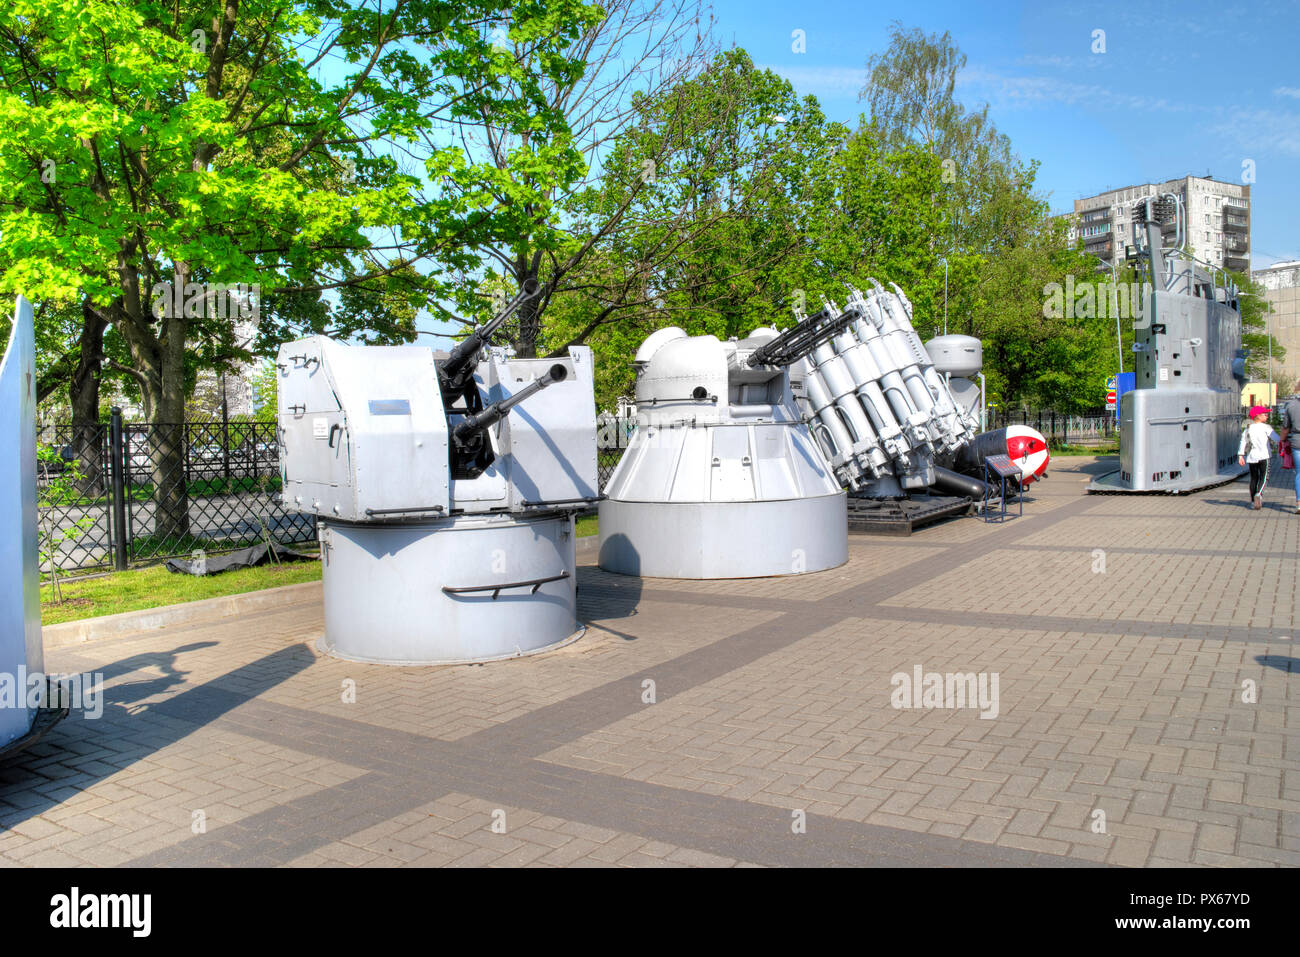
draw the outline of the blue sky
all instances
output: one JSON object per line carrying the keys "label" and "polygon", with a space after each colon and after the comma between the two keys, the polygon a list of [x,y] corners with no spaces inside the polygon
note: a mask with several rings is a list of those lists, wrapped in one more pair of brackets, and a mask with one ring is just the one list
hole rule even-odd
{"label": "blue sky", "polygon": [[[990,115],[1021,157],[1041,162],[1037,184],[1055,211],[1068,210],[1074,199],[1111,188],[1193,174],[1241,183],[1244,161],[1254,161],[1252,263],[1257,268],[1279,261],[1300,259],[1300,2],[1111,2],[1057,3],[891,2],[715,0],[716,36],[748,50],[755,61],[788,77],[800,93],[816,95],[830,117],[854,124],[863,107],[858,101],[868,55],[885,50],[892,20],[935,34],[947,29],[968,60],[958,84],[958,97],[970,107],[990,103]],[[1106,53],[1092,53],[1093,30],[1105,30]],[[805,31],[806,53],[792,52],[792,31]]]}

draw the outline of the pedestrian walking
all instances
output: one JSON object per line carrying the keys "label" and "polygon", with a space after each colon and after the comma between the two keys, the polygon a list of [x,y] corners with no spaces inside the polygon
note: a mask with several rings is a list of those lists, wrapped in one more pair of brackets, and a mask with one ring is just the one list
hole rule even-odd
{"label": "pedestrian walking", "polygon": [[[1281,415],[1281,422],[1282,426],[1281,437],[1291,448],[1294,457],[1295,444],[1289,437],[1294,433],[1300,433],[1300,395],[1293,395],[1284,402]],[[1300,469],[1297,469],[1294,476],[1294,485],[1296,496],[1296,513],[1300,515]],[[1286,456],[1283,455],[1283,468],[1287,467]]]}
{"label": "pedestrian walking", "polygon": [[1250,471],[1250,493],[1253,509],[1258,510],[1262,508],[1263,492],[1267,479],[1270,454],[1269,440],[1280,443],[1281,437],[1267,423],[1269,408],[1261,406],[1252,406],[1249,411],[1249,422],[1243,432],[1240,444],[1238,457],[1239,465],[1248,466]]}

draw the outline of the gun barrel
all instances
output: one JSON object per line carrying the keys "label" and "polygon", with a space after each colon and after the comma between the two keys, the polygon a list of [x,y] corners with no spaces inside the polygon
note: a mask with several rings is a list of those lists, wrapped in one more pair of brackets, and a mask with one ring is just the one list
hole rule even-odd
{"label": "gun barrel", "polygon": [[534,278],[529,277],[523,284],[518,292],[493,319],[472,333],[453,348],[446,359],[442,361],[442,367],[448,375],[453,375],[467,362],[472,360],[482,347],[499,328],[521,307],[523,303],[537,295],[540,290],[540,283]]}
{"label": "gun barrel", "polygon": [[541,390],[555,383],[564,381],[567,377],[567,369],[563,364],[555,363],[546,373],[512,395],[490,405],[477,414],[467,417],[454,427],[453,436],[458,441],[463,441],[475,433],[487,429],[501,420],[516,406]]}
{"label": "gun barrel", "polygon": [[835,316],[826,308],[765,343],[753,352],[746,362],[751,368],[765,365],[788,366],[809,354],[824,342],[843,331],[859,315],[855,309],[851,308]]}

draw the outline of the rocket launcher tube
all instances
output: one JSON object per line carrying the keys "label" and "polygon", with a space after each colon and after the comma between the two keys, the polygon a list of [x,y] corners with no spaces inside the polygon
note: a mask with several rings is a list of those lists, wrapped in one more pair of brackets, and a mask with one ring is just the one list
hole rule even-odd
{"label": "rocket launcher tube", "polygon": [[878,383],[882,375],[866,347],[849,329],[834,340],[838,354],[844,362],[856,384],[856,390],[869,419],[882,440],[887,441],[900,434],[901,429]]}
{"label": "rocket launcher tube", "polygon": [[813,352],[819,345],[827,341],[848,326],[856,316],[852,309],[841,312],[832,306],[828,307],[764,343],[749,356],[747,363],[751,368],[764,365],[789,366]]}
{"label": "rocket launcher tube", "polygon": [[858,335],[877,366],[882,372],[878,384],[887,401],[888,406],[905,431],[912,420],[913,413],[917,411],[913,406],[911,397],[902,378],[890,363],[890,358],[877,330],[868,319],[861,319],[854,325]]}
{"label": "rocket launcher tube", "polygon": [[856,383],[841,357],[835,354],[829,342],[818,345],[810,357],[813,363],[816,374],[820,376],[833,402],[841,411],[856,439],[854,452],[862,442],[874,443],[877,439],[875,431],[857,399]]}

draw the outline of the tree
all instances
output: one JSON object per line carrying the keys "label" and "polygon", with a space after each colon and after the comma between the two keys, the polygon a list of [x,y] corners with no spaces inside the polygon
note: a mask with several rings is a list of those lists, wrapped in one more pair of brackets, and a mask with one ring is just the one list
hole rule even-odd
{"label": "tree", "polygon": [[987,104],[973,111],[956,100],[956,77],[967,61],[948,33],[929,34],[894,23],[888,50],[867,60],[869,78],[861,93],[880,138],[894,150],[906,144],[924,149],[941,165],[939,183],[931,195],[944,214],[932,220],[931,254],[921,262],[936,272],[935,279],[914,278],[917,325],[923,335],[939,329],[943,289],[942,263],[947,261],[949,330],[982,338],[991,393],[1005,406],[1031,404],[1072,411],[1100,404],[1105,375],[1117,371],[1113,350],[1113,316],[1044,316],[1046,286],[1073,278],[1081,282],[1095,282],[1097,261],[1066,245],[1064,225],[1050,222],[1048,204],[1033,192],[1038,164],[1022,162],[990,119]]}
{"label": "tree", "polygon": [[[566,152],[549,157],[538,154],[538,132],[485,104],[456,112],[456,132],[469,154],[483,159],[478,174],[456,181],[462,197],[482,196],[500,209],[500,228],[475,246],[476,268],[463,270],[453,302],[437,303],[437,318],[468,324],[487,317],[492,301],[483,284],[495,290],[494,277],[510,280],[507,298],[531,279],[541,282],[540,293],[523,304],[508,329],[510,341],[520,356],[536,356],[552,302],[583,282],[575,276],[601,270],[599,244],[627,228],[628,202],[593,205],[582,198],[607,180],[610,146],[642,119],[655,91],[672,88],[702,71],[713,48],[702,0],[606,0],[599,15],[582,23],[559,54],[584,68],[561,72],[545,68],[556,51],[529,43],[527,37],[503,37],[485,23],[480,33],[519,62],[520,72],[505,79],[505,90],[526,102],[539,96],[538,109],[563,120]],[[644,157],[650,169],[669,160],[663,151]],[[532,76],[544,77],[526,97],[524,88]],[[641,183],[623,198],[630,200],[644,183],[643,169]]]}
{"label": "tree", "polygon": [[[106,360],[132,380],[154,432],[155,535],[183,537],[189,531],[180,423],[196,360],[217,368],[249,356],[235,344],[228,285],[237,285],[239,310],[251,309],[262,325],[262,344],[302,331],[357,332],[357,321],[399,340],[408,333],[405,317],[332,308],[324,294],[350,288],[355,303],[415,302],[451,292],[444,275],[426,270],[475,266],[470,249],[509,234],[514,218],[510,203],[465,186],[491,177],[460,145],[435,144],[432,130],[464,116],[493,115],[505,129],[531,138],[510,162],[535,169],[535,189],[565,181],[580,164],[560,114],[547,102],[542,89],[582,74],[582,63],[565,52],[598,13],[576,0],[441,3],[428,0],[251,0],[70,4],[55,0],[16,0],[0,25],[0,180],[7,201],[0,219],[0,292],[22,292],[42,303],[79,304],[85,314],[78,361],[93,366],[109,353],[103,329],[119,337],[128,361]],[[527,52],[527,62],[485,40],[485,29]],[[329,60],[347,65],[332,78],[319,66]]]}
{"label": "tree", "polygon": [[859,96],[868,103],[870,117],[886,146],[894,150],[911,143],[924,147],[942,163],[944,189],[936,193],[948,204],[948,231],[937,241],[943,251],[980,250],[1007,228],[998,215],[998,198],[1023,175],[1006,136],[998,132],[988,115],[988,104],[976,112],[968,109],[955,98],[956,76],[968,62],[948,33],[927,35],[918,29],[906,30],[896,21],[891,26],[889,49],[867,59],[868,79]]}
{"label": "tree", "polygon": [[[1255,281],[1249,274],[1229,271],[1229,275],[1239,290],[1239,305],[1242,322],[1242,343],[1248,354],[1247,363],[1247,374],[1250,382],[1267,382],[1272,374],[1269,365],[1270,354],[1273,362],[1282,362],[1286,355],[1286,349],[1270,331],[1267,316],[1273,311],[1272,306],[1265,297],[1265,290],[1262,284]],[[1279,383],[1279,395],[1283,394],[1284,386]]]}
{"label": "tree", "polygon": [[638,121],[612,144],[601,181],[577,195],[566,205],[575,233],[594,237],[581,263],[561,276],[549,276],[551,293],[543,346],[554,354],[586,341],[597,351],[597,404],[607,409],[632,386],[631,358],[640,340],[655,329],[675,323],[691,334],[744,335],[762,323],[790,324],[795,290],[807,287],[811,188],[847,135],[845,127],[827,122],[814,98],[800,99],[788,82],[770,71],[757,69],[743,50],[719,53],[701,73],[640,99]]}

